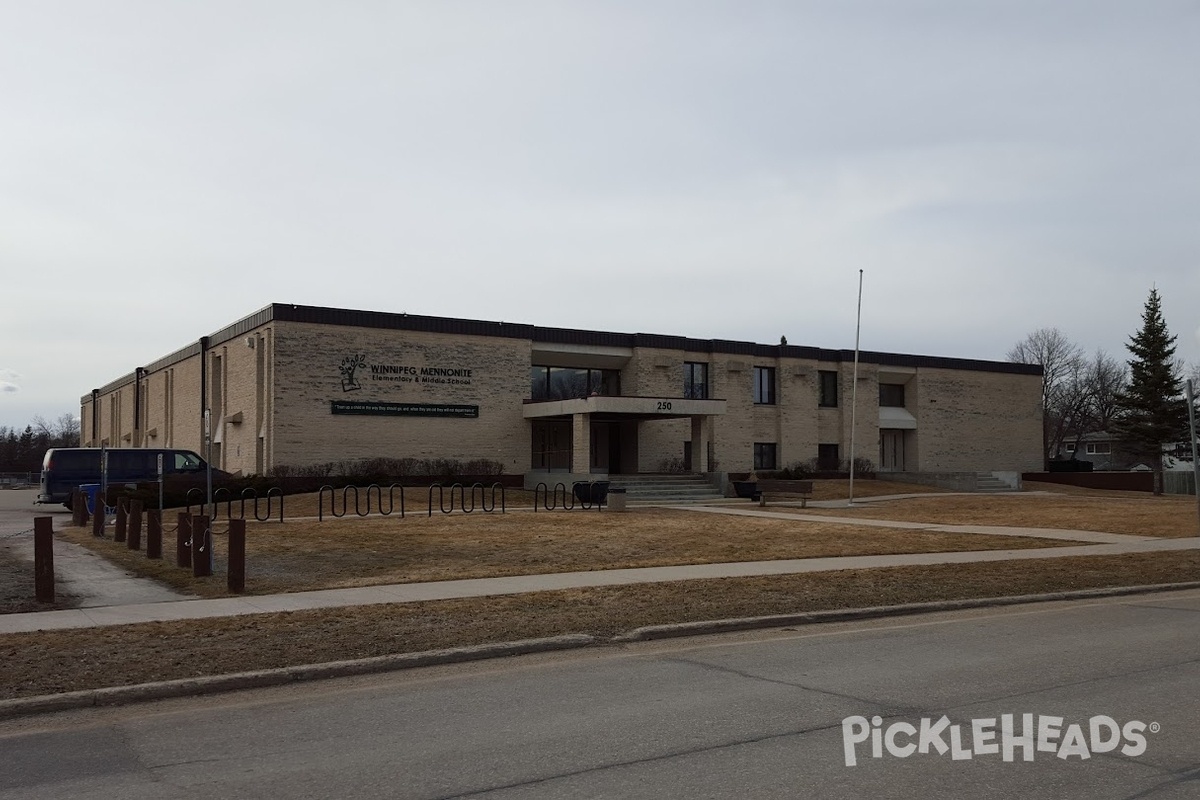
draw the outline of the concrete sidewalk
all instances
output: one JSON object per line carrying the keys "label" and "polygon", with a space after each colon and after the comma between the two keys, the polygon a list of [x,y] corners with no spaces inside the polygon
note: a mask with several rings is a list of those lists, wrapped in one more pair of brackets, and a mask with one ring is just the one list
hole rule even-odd
{"label": "concrete sidewalk", "polygon": [[[789,511],[772,511],[761,507],[752,509],[687,506],[674,508],[681,511],[723,514],[727,515],[852,525],[858,527],[871,527],[967,534],[1013,536],[1054,540],[1087,542],[1099,544],[1118,544],[1151,541],[1154,537],[1088,531],[1019,527],[964,525],[899,521],[852,517],[827,516]],[[788,504],[776,503],[775,507],[802,508],[799,504]]]}
{"label": "concrete sidewalk", "polygon": [[1003,561],[1200,549],[1200,538],[1162,539],[1127,537],[1138,541],[1036,549],[858,556],[655,567],[403,584],[254,596],[147,603],[0,616],[0,634],[204,618],[473,597],[507,595],[531,592],[701,579],[779,575],[855,569]]}

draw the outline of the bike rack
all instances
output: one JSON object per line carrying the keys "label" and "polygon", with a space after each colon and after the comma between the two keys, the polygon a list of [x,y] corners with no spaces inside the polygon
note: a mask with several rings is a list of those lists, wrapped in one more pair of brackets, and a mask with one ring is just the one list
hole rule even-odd
{"label": "bike rack", "polygon": [[382,487],[376,484],[372,484],[366,488],[366,496],[367,514],[370,514],[372,490],[374,490],[378,512],[382,516],[389,516],[395,509],[395,490],[400,489],[400,518],[406,517],[404,491],[401,485],[393,483],[389,485],[388,502],[387,511],[384,510],[382,500]]}
{"label": "bike rack", "polygon": [[[248,487],[241,492],[241,520],[246,518],[245,507],[247,499],[254,500],[253,511],[254,519],[261,522],[271,520],[274,495],[279,497],[279,523],[284,521],[284,497],[281,489],[277,487],[272,487],[267,490],[265,497],[260,497],[256,489]],[[265,516],[260,516],[259,505],[260,499],[265,499],[266,510]],[[252,493],[248,498],[247,493]]]}
{"label": "bike rack", "polygon": [[542,509],[552,511],[560,508],[566,511],[575,510],[577,497],[575,491],[578,486],[588,486],[588,492],[586,501],[582,496],[578,497],[578,505],[581,510],[590,510],[594,505],[599,512],[604,504],[602,500],[591,500],[595,495],[595,481],[577,481],[572,483],[569,491],[564,482],[557,482],[551,490],[545,482],[540,483],[535,487],[533,509],[537,513],[540,497]]}
{"label": "bike rack", "polygon": [[[499,489],[501,513],[506,513],[506,496],[504,486],[498,482],[494,483],[489,487],[478,481],[469,487],[471,506],[467,507],[468,488],[457,482],[446,487],[438,483],[429,485],[427,517],[432,517],[433,505],[432,498],[436,489],[439,499],[438,508],[445,514],[453,513],[457,494],[458,508],[465,514],[473,513],[477,508],[486,513],[494,513],[496,506],[496,493]],[[446,503],[445,492],[449,488],[449,508]],[[478,490],[478,502],[475,496]]]}
{"label": "bike rack", "polygon": [[[212,521],[215,522],[219,517],[218,511],[221,500],[221,494],[224,493],[226,505],[226,515],[227,519],[231,518],[232,494],[228,488],[224,487],[218,487],[213,493],[213,517]],[[243,519],[244,517],[244,502],[243,504]]]}
{"label": "bike rack", "polygon": [[[506,504],[505,487],[497,481],[487,488],[483,483],[477,482],[471,486],[472,508],[474,508],[475,502],[475,489],[478,487],[480,495],[480,507],[486,513],[493,513],[496,506],[496,490],[499,489],[501,506],[501,513],[506,513]],[[490,507],[488,501],[488,495],[484,492],[490,487]]]}
{"label": "bike rack", "polygon": [[185,496],[186,506],[186,511],[190,516],[192,512],[192,496],[194,492],[199,495],[199,503],[202,508],[204,504],[205,493],[202,489],[195,487],[188,489],[188,490]]}

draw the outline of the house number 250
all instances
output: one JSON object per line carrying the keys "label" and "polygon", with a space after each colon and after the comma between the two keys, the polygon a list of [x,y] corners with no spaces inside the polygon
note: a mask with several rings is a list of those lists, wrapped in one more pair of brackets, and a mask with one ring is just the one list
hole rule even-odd
{"label": "house number 250", "polygon": [[672,411],[672,403],[669,401],[657,401],[657,411]]}

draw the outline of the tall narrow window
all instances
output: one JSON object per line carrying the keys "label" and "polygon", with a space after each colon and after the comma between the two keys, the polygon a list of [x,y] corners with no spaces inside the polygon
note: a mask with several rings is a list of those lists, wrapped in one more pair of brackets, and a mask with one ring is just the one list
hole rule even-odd
{"label": "tall narrow window", "polygon": [[690,399],[708,399],[708,364],[700,362],[684,362],[684,397]]}
{"label": "tall narrow window", "polygon": [[771,367],[757,367],[753,367],[754,387],[753,403],[772,405],[776,403],[775,377],[775,369]]}
{"label": "tall narrow window", "polygon": [[819,384],[819,407],[836,407],[838,404],[838,373],[835,371],[818,370]]}

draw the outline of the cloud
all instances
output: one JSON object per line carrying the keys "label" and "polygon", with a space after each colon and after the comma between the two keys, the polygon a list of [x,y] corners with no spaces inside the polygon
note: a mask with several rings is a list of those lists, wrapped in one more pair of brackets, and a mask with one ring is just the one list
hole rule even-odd
{"label": "cloud", "polygon": [[0,393],[14,393],[20,391],[19,385],[14,382],[21,378],[21,375],[11,369],[0,368]]}

